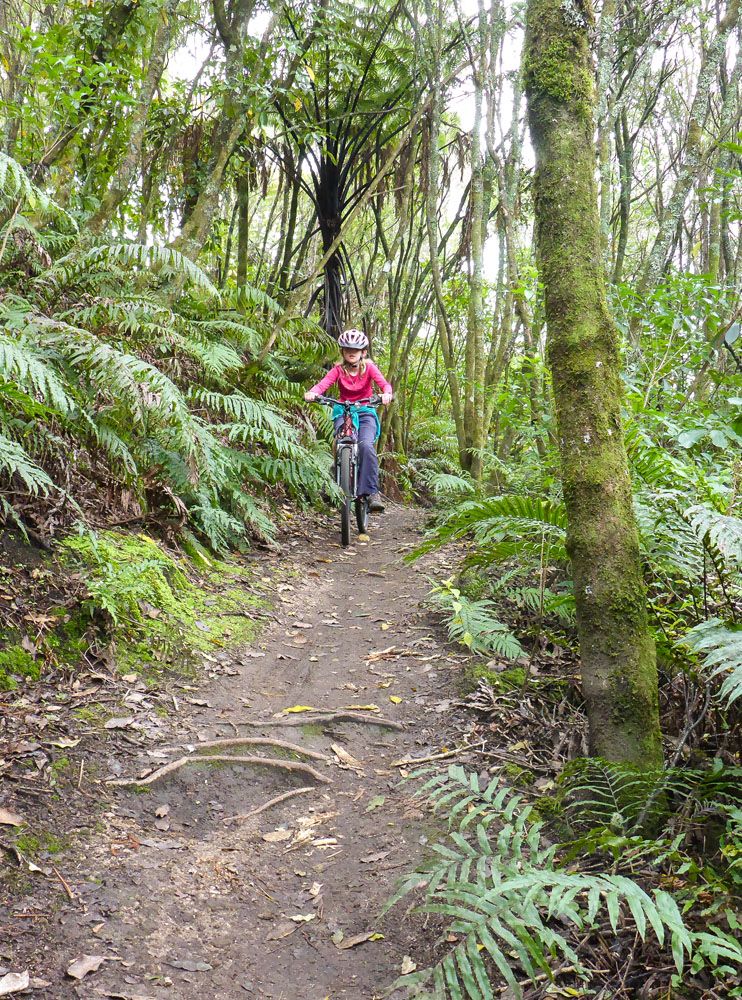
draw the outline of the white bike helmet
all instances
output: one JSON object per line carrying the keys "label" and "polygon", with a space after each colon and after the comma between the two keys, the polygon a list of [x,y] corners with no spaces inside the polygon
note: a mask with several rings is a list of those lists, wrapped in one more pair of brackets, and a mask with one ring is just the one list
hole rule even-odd
{"label": "white bike helmet", "polygon": [[369,344],[368,338],[363,331],[356,329],[349,329],[344,331],[339,335],[337,343],[340,348],[357,349],[362,350],[368,348]]}

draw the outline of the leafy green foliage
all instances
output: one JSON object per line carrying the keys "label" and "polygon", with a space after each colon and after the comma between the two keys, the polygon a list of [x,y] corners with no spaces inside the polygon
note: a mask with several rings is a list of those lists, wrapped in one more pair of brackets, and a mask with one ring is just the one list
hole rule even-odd
{"label": "leafy green foliage", "polygon": [[604,920],[615,933],[620,923],[630,919],[641,942],[653,937],[660,947],[669,947],[679,976],[690,963],[714,962],[713,954],[738,968],[742,962],[742,948],[734,938],[713,925],[700,934],[688,928],[676,900],[661,888],[644,888],[640,879],[625,874],[576,870],[564,860],[563,849],[547,841],[543,826],[520,795],[495,779],[482,789],[477,776],[452,765],[445,773],[435,773],[418,792],[447,817],[449,837],[433,845],[434,858],[406,877],[388,906],[422,889],[421,911],[449,917],[449,932],[459,940],[434,967],[401,978],[396,985],[417,988],[416,995],[439,998],[491,996],[494,979],[503,979],[517,997],[523,996],[519,978],[524,974],[533,981],[542,972],[549,974],[555,959],[575,964],[579,974],[579,959],[567,928],[585,933]]}
{"label": "leafy green foliage", "polygon": [[432,602],[446,614],[448,633],[451,639],[462,643],[474,653],[496,655],[508,659],[516,659],[524,653],[520,643],[507,626],[494,617],[494,605],[488,600],[472,600],[462,595],[461,591],[454,586],[452,578],[435,586],[431,592]]}
{"label": "leafy green foliage", "polygon": [[699,624],[678,641],[677,645],[686,647],[701,657],[704,670],[710,670],[710,678],[722,678],[718,693],[720,699],[731,705],[742,695],[742,627],[729,627],[720,620],[713,618]]}

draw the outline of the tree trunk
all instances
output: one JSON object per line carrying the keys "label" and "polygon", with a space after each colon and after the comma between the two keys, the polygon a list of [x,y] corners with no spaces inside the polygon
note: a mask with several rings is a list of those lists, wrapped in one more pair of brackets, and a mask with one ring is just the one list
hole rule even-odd
{"label": "tree trunk", "polygon": [[246,284],[247,278],[249,225],[249,178],[245,175],[241,175],[237,180],[238,218],[237,280],[238,287]]}
{"label": "tree trunk", "polygon": [[548,358],[552,374],[568,528],[567,547],[572,562],[584,692],[588,712],[590,753],[648,769],[662,764],[655,649],[647,619],[646,598],[620,414],[621,388],[617,332],[606,304],[594,166],[594,97],[588,37],[594,22],[589,0],[528,0],[524,65],[530,129],[536,154],[535,196],[536,240],[539,268],[545,291]]}
{"label": "tree trunk", "polygon": [[642,270],[637,292],[640,298],[657,285],[673,247],[685,203],[703,164],[705,148],[704,138],[708,112],[711,88],[716,79],[730,33],[739,22],[739,0],[729,0],[727,12],[719,24],[716,35],[703,57],[688,122],[686,144],[683,162],[651,251]]}
{"label": "tree trunk", "polygon": [[88,222],[89,230],[98,234],[108,223],[131,190],[131,185],[139,164],[150,106],[161,79],[166,64],[173,27],[173,19],[180,0],[167,0],[162,9],[152,44],[149,67],[141,88],[136,108],[133,113],[128,148],[97,210]]}
{"label": "tree trunk", "polygon": [[[336,150],[328,143],[328,150],[322,157],[316,194],[317,217],[322,239],[323,254],[327,254],[340,235],[342,222],[341,215],[341,206],[343,202],[340,173],[336,160]],[[339,246],[326,261],[323,272],[323,293],[322,326],[329,335],[336,339],[342,331],[347,311],[347,296],[345,290],[345,269]]]}
{"label": "tree trunk", "polygon": [[484,433],[484,374],[485,352],[483,330],[483,250],[487,227],[488,201],[484,195],[484,182],[485,176],[481,137],[484,78],[486,71],[486,19],[483,0],[479,0],[478,53],[472,67],[474,82],[474,119],[471,137],[471,156],[472,166],[470,214],[471,220],[471,273],[469,283],[469,302],[465,354],[465,380],[464,423],[467,435],[468,469],[475,480],[481,479],[483,461]]}

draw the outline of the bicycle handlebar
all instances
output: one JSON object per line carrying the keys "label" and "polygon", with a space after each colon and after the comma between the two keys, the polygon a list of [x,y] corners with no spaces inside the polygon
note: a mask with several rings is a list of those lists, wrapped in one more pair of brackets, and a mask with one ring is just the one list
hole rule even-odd
{"label": "bicycle handlebar", "polygon": [[346,408],[365,406],[375,407],[381,404],[381,396],[375,395],[371,397],[353,402],[347,401],[341,401],[333,397],[319,396],[313,401],[324,405],[332,406],[339,405]]}

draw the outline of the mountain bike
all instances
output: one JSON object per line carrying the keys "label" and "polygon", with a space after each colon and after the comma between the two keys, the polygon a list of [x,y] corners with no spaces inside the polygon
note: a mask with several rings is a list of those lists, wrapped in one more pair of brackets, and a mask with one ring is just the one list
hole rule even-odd
{"label": "mountain bike", "polygon": [[356,489],[358,458],[358,432],[353,421],[353,410],[363,406],[377,407],[381,402],[381,396],[375,396],[352,403],[340,401],[331,397],[318,396],[315,402],[332,407],[342,406],[342,420],[335,432],[336,451],[335,456],[335,479],[343,494],[341,506],[341,543],[344,548],[350,545],[352,513],[353,508],[359,534],[365,534],[368,526],[369,509],[368,498],[364,496],[356,496]]}

